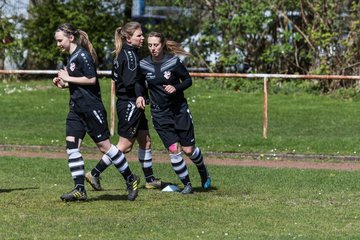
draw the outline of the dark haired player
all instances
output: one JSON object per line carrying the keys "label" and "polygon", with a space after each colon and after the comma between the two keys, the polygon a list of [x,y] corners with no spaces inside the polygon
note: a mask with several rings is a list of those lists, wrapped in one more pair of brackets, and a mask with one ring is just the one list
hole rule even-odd
{"label": "dark haired player", "polygon": [[150,100],[151,114],[154,126],[164,145],[169,150],[172,167],[184,185],[184,189],[180,192],[183,194],[188,194],[193,192],[186,164],[182,157],[182,151],[188,156],[197,167],[201,180],[202,188],[208,190],[211,185],[211,180],[203,160],[203,156],[199,148],[195,146],[195,137],[192,117],[186,100],[184,96],[184,91],[192,85],[192,80],[187,70],[176,55],[191,55],[183,50],[177,42],[166,40],[162,34],[157,32],[150,32],[147,39],[150,56],[140,61],[140,68],[143,78],[144,83],[137,85],[136,92],[138,97],[136,102],[138,107],[145,108],[144,91],[144,87],[146,84],[150,94]]}

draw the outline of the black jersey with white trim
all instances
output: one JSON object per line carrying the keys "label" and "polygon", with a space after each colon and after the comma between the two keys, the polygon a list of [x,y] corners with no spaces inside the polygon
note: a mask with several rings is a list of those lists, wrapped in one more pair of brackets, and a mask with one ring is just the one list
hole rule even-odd
{"label": "black jersey with white trim", "polygon": [[122,48],[118,57],[114,60],[112,70],[112,78],[115,82],[116,92],[117,97],[122,100],[127,100],[134,101],[136,100],[135,89],[135,84],[138,79],[138,64],[139,62],[138,49],[125,43]]}
{"label": "black jersey with white trim", "polygon": [[91,56],[88,51],[81,47],[77,47],[73,53],[69,56],[67,65],[66,66],[69,76],[74,77],[83,77],[91,78],[96,77],[96,81],[94,85],[82,85],[74,83],[69,82],[70,98],[70,107],[79,112],[85,112],[90,111],[97,108],[98,109],[103,107],[99,82],[97,77],[96,68],[95,64]]}
{"label": "black jersey with white trim", "polygon": [[[150,92],[150,101],[152,105],[160,108],[164,108],[180,104],[187,101],[184,96],[184,90],[185,90],[192,85],[192,80],[187,69],[185,67],[179,58],[179,57],[169,54],[165,54],[163,60],[160,62],[153,62],[150,55],[144,59],[140,61],[140,68],[142,79],[145,83]],[[175,87],[176,91],[173,95],[168,93],[164,90],[164,85],[171,85]]]}

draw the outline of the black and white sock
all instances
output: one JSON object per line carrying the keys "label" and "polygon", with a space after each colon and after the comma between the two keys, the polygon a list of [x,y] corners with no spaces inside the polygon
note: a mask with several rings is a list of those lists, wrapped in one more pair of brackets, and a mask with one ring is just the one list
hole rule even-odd
{"label": "black and white sock", "polygon": [[196,165],[199,172],[206,172],[206,167],[203,160],[203,156],[200,149],[197,146],[194,151],[191,155],[188,155],[188,156],[192,162]]}
{"label": "black and white sock", "polygon": [[110,164],[111,166],[111,160],[109,156],[105,154],[102,157],[102,158],[97,164],[91,171],[91,175],[95,177],[98,177]]}
{"label": "black and white sock", "polygon": [[75,148],[76,149],[67,149],[68,159],[68,165],[73,179],[75,184],[75,188],[81,191],[85,191],[84,184],[84,174],[85,176],[84,169],[84,161],[79,149]]}
{"label": "black and white sock", "polygon": [[190,182],[190,179],[186,164],[182,157],[182,153],[181,152],[177,154],[170,154],[170,160],[173,168],[175,172],[180,179],[183,184],[186,185]]}
{"label": "black and white sock", "polygon": [[152,160],[152,153],[151,149],[143,149],[139,148],[138,151],[138,155],[139,163],[141,164],[142,170],[143,170],[146,182],[153,182],[155,179],[154,175],[153,177]]}
{"label": "black and white sock", "polygon": [[111,145],[111,147],[107,153],[106,154],[111,160],[114,165],[122,175],[124,177],[125,181],[132,181],[133,179],[133,175],[131,171],[125,156],[115,145]]}

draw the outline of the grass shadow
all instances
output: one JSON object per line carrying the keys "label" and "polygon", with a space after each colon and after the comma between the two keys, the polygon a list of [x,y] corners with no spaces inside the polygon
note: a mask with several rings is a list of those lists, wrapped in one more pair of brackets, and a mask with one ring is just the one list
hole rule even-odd
{"label": "grass shadow", "polygon": [[206,192],[217,191],[218,189],[217,187],[211,186],[210,188],[206,190],[201,187],[193,187],[194,192]]}
{"label": "grass shadow", "polygon": [[0,189],[0,193],[6,193],[14,191],[21,191],[33,189],[39,189],[39,187],[29,187],[27,188],[14,188],[4,189]]}
{"label": "grass shadow", "polygon": [[88,198],[87,202],[88,201],[120,201],[118,200],[124,201],[128,201],[127,195],[118,194],[116,195],[105,194],[103,195],[102,195],[95,197]]}

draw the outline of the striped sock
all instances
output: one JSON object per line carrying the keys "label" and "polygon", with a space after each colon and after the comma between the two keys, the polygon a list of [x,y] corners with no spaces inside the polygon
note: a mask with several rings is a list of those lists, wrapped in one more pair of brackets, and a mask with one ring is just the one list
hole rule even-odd
{"label": "striped sock", "polygon": [[73,179],[75,184],[75,188],[79,190],[84,190],[84,174],[85,176],[84,167],[84,161],[81,154],[79,148],[74,148],[76,149],[67,149],[68,159],[68,165]]}
{"label": "striped sock", "polygon": [[170,154],[170,160],[173,168],[175,172],[180,179],[183,184],[186,185],[190,182],[190,179],[186,164],[182,157],[181,151],[180,153],[176,154]]}
{"label": "striped sock", "polygon": [[111,160],[114,165],[122,175],[124,177],[125,181],[132,181],[133,179],[133,175],[131,171],[125,156],[116,146],[112,145],[108,152],[106,154]]}
{"label": "striped sock", "polygon": [[102,158],[97,164],[91,171],[91,175],[95,177],[97,177],[104,171],[105,171],[108,166],[111,165],[111,161],[110,157],[105,154],[102,157]]}
{"label": "striped sock", "polygon": [[152,153],[151,149],[143,149],[139,148],[138,151],[138,156],[139,162],[141,166],[144,173],[145,178],[146,182],[153,182],[155,179],[154,175],[153,177],[152,160]]}

